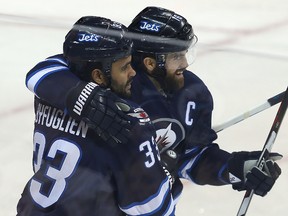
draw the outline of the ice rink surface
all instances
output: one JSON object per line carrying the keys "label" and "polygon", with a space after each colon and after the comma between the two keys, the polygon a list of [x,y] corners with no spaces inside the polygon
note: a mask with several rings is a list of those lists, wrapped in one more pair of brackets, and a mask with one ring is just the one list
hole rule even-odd
{"label": "ice rink surface", "polygon": [[[65,35],[76,20],[82,16],[93,15],[108,17],[128,25],[134,16],[145,7],[155,5],[174,10],[186,17],[193,26],[199,39],[197,61],[188,68],[201,77],[206,83],[214,96],[215,108],[213,119],[214,124],[221,123],[239,114],[263,103],[269,98],[285,90],[288,82],[288,0],[247,1],[239,0],[182,0],[172,1],[150,0],[140,1],[124,0],[120,1],[114,0],[97,1],[87,0],[78,1],[70,0],[55,0],[45,1],[37,0],[7,1],[1,0],[0,17],[0,60],[1,64],[0,95],[0,211],[0,216],[11,216],[16,214],[16,205],[24,186],[32,173],[32,164],[33,94],[27,90],[24,84],[25,76],[29,69],[38,62],[51,55],[62,52],[62,44]],[[198,186],[184,181],[185,185],[184,192],[176,211],[178,216],[227,216],[236,215],[244,193],[232,190],[230,186],[215,187],[207,186]],[[219,133],[219,137],[217,141],[223,149],[228,151],[251,150],[260,150],[264,144],[277,110],[278,105],[268,110],[246,120]],[[273,149],[285,156],[279,163],[282,169],[282,174],[271,192],[263,198],[254,196],[247,214],[251,216],[266,216],[271,215],[284,216],[288,214],[287,198],[288,186],[288,118],[287,115],[281,127]]]}

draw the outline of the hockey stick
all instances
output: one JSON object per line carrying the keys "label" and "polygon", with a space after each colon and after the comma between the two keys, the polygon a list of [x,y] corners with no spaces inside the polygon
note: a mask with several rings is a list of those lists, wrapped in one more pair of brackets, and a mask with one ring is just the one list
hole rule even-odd
{"label": "hockey stick", "polygon": [[[284,117],[288,106],[288,86],[287,88],[282,101],[275,118],[265,143],[260,156],[257,162],[256,166],[261,170],[262,170],[266,160],[269,158],[269,153],[270,153],[275,140]],[[254,190],[247,190],[245,194],[237,214],[237,216],[245,216],[254,193]]]}
{"label": "hockey stick", "polygon": [[269,108],[280,102],[281,102],[285,92],[282,92],[270,98],[264,103],[250,110],[225,122],[221,124],[214,126],[213,127],[214,131],[217,133],[227,128],[244,120],[252,116]]}

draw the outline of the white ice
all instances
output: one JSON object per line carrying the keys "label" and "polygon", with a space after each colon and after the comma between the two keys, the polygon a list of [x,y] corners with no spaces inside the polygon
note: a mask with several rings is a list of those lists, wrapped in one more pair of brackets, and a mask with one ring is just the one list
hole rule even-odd
{"label": "white ice", "polygon": [[[26,182],[32,174],[33,95],[25,87],[24,83],[26,72],[39,61],[49,56],[62,51],[62,43],[65,35],[74,22],[84,15],[97,15],[111,18],[127,25],[137,13],[145,7],[152,5],[165,7],[174,10],[186,17],[193,26],[199,39],[198,48],[198,57],[190,69],[201,77],[209,87],[214,97],[215,107],[213,122],[218,124],[265,102],[269,98],[287,89],[288,78],[288,2],[284,0],[255,0],[251,1],[235,0],[182,0],[172,1],[150,0],[140,1],[124,0],[120,1],[114,0],[97,1],[87,0],[78,1],[72,0],[52,0],[48,1],[34,0],[10,1],[0,0],[0,60],[1,64],[0,95],[0,211],[1,216],[11,216],[16,214],[16,205]],[[236,215],[244,193],[232,190],[230,186],[215,187],[209,186],[198,186],[184,181],[185,186],[183,195],[177,208],[177,216],[209,216],[225,216]],[[278,108],[276,106],[219,133],[218,142],[222,148],[228,151],[251,150],[261,150],[265,141]],[[282,169],[282,174],[271,192],[265,198],[254,196],[247,214],[254,216],[277,215],[282,216],[287,215],[288,171],[288,121],[286,116],[278,135],[273,150],[281,153],[285,156],[279,163]]]}

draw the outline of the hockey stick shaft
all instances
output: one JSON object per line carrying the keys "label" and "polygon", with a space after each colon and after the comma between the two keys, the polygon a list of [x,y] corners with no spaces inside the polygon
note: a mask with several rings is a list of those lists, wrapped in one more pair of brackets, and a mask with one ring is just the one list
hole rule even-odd
{"label": "hockey stick shaft", "polygon": [[264,103],[246,112],[227,121],[221,124],[217,125],[213,127],[214,131],[217,133],[225,129],[242,121],[252,116],[269,108],[280,102],[281,102],[282,99],[284,95],[285,91],[283,92],[278,94],[270,98]]}
{"label": "hockey stick shaft", "polygon": [[[284,118],[288,105],[288,87],[285,92],[284,96],[273,123],[269,133],[266,141],[264,145],[260,156],[257,162],[256,166],[261,170],[262,170],[266,160],[269,158],[269,153],[270,153],[275,140],[282,122]],[[245,194],[237,214],[237,216],[245,216],[253,196],[254,192],[253,190],[247,190]]]}

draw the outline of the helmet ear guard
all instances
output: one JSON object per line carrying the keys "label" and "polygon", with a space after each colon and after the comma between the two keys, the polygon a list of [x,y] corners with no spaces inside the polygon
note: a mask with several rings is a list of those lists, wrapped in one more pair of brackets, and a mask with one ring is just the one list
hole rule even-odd
{"label": "helmet ear guard", "polygon": [[73,26],[66,36],[63,45],[63,53],[69,64],[69,66],[74,65],[71,69],[73,73],[81,76],[79,77],[91,80],[90,73],[94,66],[96,66],[104,72],[108,78],[109,77],[112,63],[131,54],[132,45],[132,41],[125,36],[127,29],[124,25],[121,24],[102,17],[87,16],[79,19]]}

